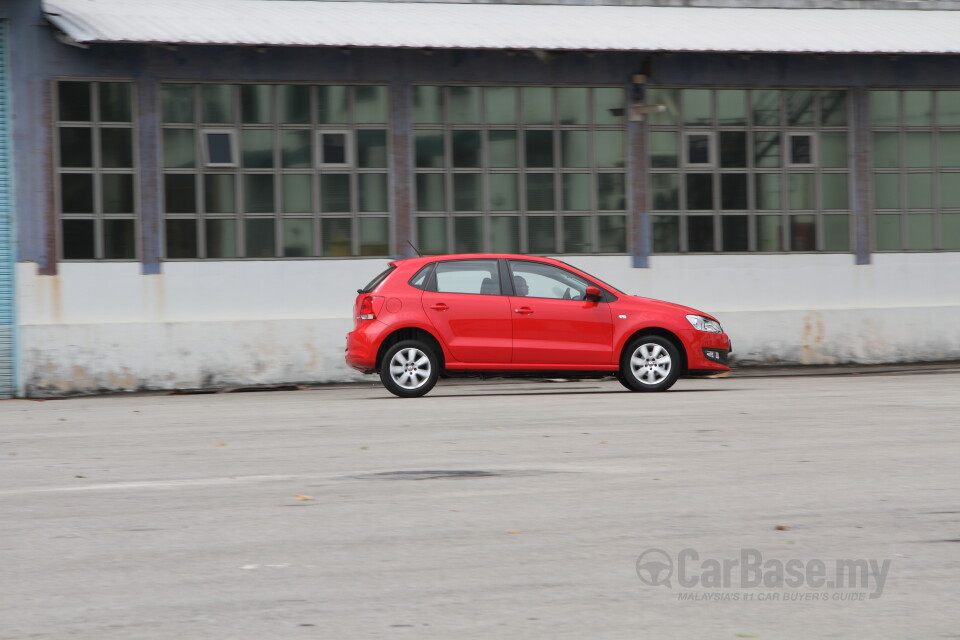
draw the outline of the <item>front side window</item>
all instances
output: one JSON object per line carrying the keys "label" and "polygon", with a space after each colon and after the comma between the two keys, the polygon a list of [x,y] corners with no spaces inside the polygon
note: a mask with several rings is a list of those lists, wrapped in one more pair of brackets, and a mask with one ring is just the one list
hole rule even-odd
{"label": "front side window", "polygon": [[590,283],[577,275],[555,266],[529,261],[509,261],[515,295],[523,297],[570,300],[583,300],[586,290]]}

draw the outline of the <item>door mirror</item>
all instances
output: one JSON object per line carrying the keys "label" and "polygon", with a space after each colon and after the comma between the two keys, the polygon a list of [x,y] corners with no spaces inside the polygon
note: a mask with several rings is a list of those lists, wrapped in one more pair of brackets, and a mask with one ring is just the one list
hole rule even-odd
{"label": "door mirror", "polygon": [[588,301],[597,302],[602,300],[601,291],[598,287],[592,285],[587,287],[584,296],[584,300]]}

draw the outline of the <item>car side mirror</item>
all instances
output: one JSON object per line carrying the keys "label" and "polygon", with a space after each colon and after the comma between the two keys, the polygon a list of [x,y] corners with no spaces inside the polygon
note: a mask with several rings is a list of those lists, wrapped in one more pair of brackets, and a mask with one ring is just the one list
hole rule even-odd
{"label": "car side mirror", "polygon": [[602,298],[601,291],[598,287],[594,286],[587,286],[584,296],[584,300],[594,302],[599,302]]}

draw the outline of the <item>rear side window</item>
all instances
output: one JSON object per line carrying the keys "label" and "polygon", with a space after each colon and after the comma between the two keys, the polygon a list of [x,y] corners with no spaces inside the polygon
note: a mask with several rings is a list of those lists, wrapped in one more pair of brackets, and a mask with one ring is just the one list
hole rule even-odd
{"label": "rear side window", "polygon": [[396,268],[395,266],[390,266],[378,275],[364,287],[358,290],[358,293],[368,293],[372,291],[388,277]]}
{"label": "rear side window", "polygon": [[430,276],[433,270],[435,263],[430,263],[422,268],[410,279],[409,284],[414,287],[423,290],[427,290],[430,280]]}
{"label": "rear side window", "polygon": [[436,290],[440,293],[458,293],[492,295],[500,295],[499,267],[497,260],[459,260],[438,263],[436,269]]}

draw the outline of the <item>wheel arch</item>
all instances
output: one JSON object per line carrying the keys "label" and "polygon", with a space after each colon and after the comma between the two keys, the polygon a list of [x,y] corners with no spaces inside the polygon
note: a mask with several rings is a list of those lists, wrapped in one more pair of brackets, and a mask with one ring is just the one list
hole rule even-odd
{"label": "wheel arch", "polygon": [[381,368],[383,357],[387,350],[393,345],[405,340],[419,340],[430,346],[433,350],[439,362],[439,367],[441,371],[445,368],[445,354],[441,343],[431,332],[421,327],[411,326],[397,329],[393,331],[386,337],[382,341],[378,349],[375,363],[375,367],[378,372]]}
{"label": "wheel arch", "polygon": [[674,333],[667,329],[660,327],[646,327],[636,330],[628,335],[621,346],[618,358],[618,362],[622,359],[624,351],[631,342],[637,338],[646,335],[653,335],[665,338],[671,342],[677,349],[681,359],[681,365],[680,369],[681,373],[685,373],[688,369],[688,355],[683,341]]}

